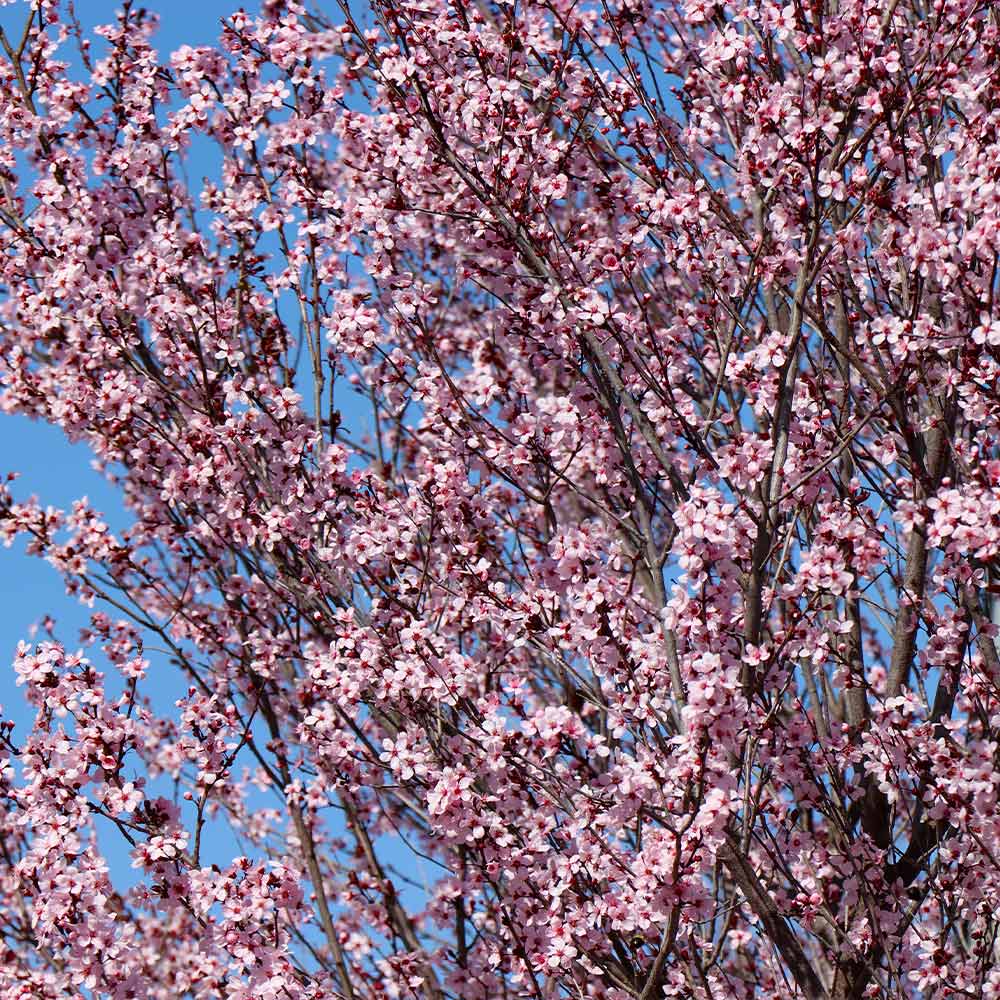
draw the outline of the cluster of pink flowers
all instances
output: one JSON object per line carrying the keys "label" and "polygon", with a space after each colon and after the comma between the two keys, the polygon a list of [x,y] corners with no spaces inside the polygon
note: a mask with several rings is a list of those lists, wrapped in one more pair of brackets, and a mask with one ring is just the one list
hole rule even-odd
{"label": "cluster of pink flowers", "polygon": [[1000,295],[1000,25],[990,0],[724,0],[374,0],[327,15],[295,0],[268,0],[223,22],[217,44],[157,52],[155,17],[134,3],[87,40],[63,0],[30,0],[23,32],[0,35],[0,409],[50,421],[90,448],[120,490],[130,523],[116,534],[85,499],[64,512],[0,486],[0,539],[46,559],[94,614],[77,655],[75,637],[20,648],[13,666],[35,723],[0,722],[0,996],[413,1000],[943,997],[1000,997],[997,900],[1000,890]]}

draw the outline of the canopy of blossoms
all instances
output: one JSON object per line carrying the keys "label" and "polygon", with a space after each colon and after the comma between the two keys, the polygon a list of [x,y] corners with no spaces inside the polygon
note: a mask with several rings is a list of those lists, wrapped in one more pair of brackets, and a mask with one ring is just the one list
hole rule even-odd
{"label": "canopy of blossoms", "polygon": [[[49,421],[92,450],[120,491],[130,523],[118,534],[85,502],[57,511],[8,480],[0,492],[0,536],[48,560],[94,615],[87,635],[20,647],[14,666],[35,723],[0,722],[0,998],[111,998],[291,1000],[659,1000],[1000,997],[1000,667],[996,643],[1000,596],[1000,7],[984,0],[370,0],[370,6],[273,0],[224,21],[216,45],[158,52],[154,16],[133,2],[90,38],[61,0],[35,0],[6,9],[0,52],[0,408]],[[240,846],[221,859],[207,847],[223,826]]]}

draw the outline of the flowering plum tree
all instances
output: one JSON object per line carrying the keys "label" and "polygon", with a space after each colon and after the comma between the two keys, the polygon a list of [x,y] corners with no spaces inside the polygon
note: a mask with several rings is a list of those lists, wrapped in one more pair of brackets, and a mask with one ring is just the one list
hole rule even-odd
{"label": "flowering plum tree", "polygon": [[[0,530],[50,561],[94,614],[84,653],[52,642],[21,646],[14,665],[36,717],[28,731],[4,722],[0,826],[0,996],[13,998],[595,998],[725,998],[1000,997],[1000,666],[991,614],[1000,577],[1000,16],[989,0],[388,0],[317,10],[280,0],[224,21],[217,46],[156,52],[154,17],[131,3],[92,41],[60,0],[32,0],[20,31],[0,36],[1,405],[53,423],[91,448],[119,488],[132,520],[116,535],[86,502],[60,512],[4,486]],[[244,855],[210,859],[210,831],[226,822]],[[157,697],[171,668],[184,679],[180,700]],[[132,858],[134,886],[115,875],[116,851]]]}

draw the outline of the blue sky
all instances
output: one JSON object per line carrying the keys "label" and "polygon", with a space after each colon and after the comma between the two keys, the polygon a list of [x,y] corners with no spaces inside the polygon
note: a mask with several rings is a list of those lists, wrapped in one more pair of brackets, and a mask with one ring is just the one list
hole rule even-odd
{"label": "blue sky", "polygon": [[[95,507],[105,513],[114,528],[126,523],[126,516],[115,492],[91,466],[92,456],[86,446],[69,444],[58,428],[20,416],[1,414],[0,419],[0,477],[15,471],[21,475],[11,488],[17,500],[34,495],[44,504],[66,509],[78,498],[86,496]],[[23,542],[18,541],[10,548],[0,548],[0,657],[0,700],[6,716],[20,723],[26,719],[21,694],[14,686],[14,673],[10,666],[18,641],[31,639],[30,627],[47,614],[56,620],[58,635],[68,645],[74,645],[78,630],[87,623],[88,611],[65,593],[62,577],[41,558],[25,555]]]}

